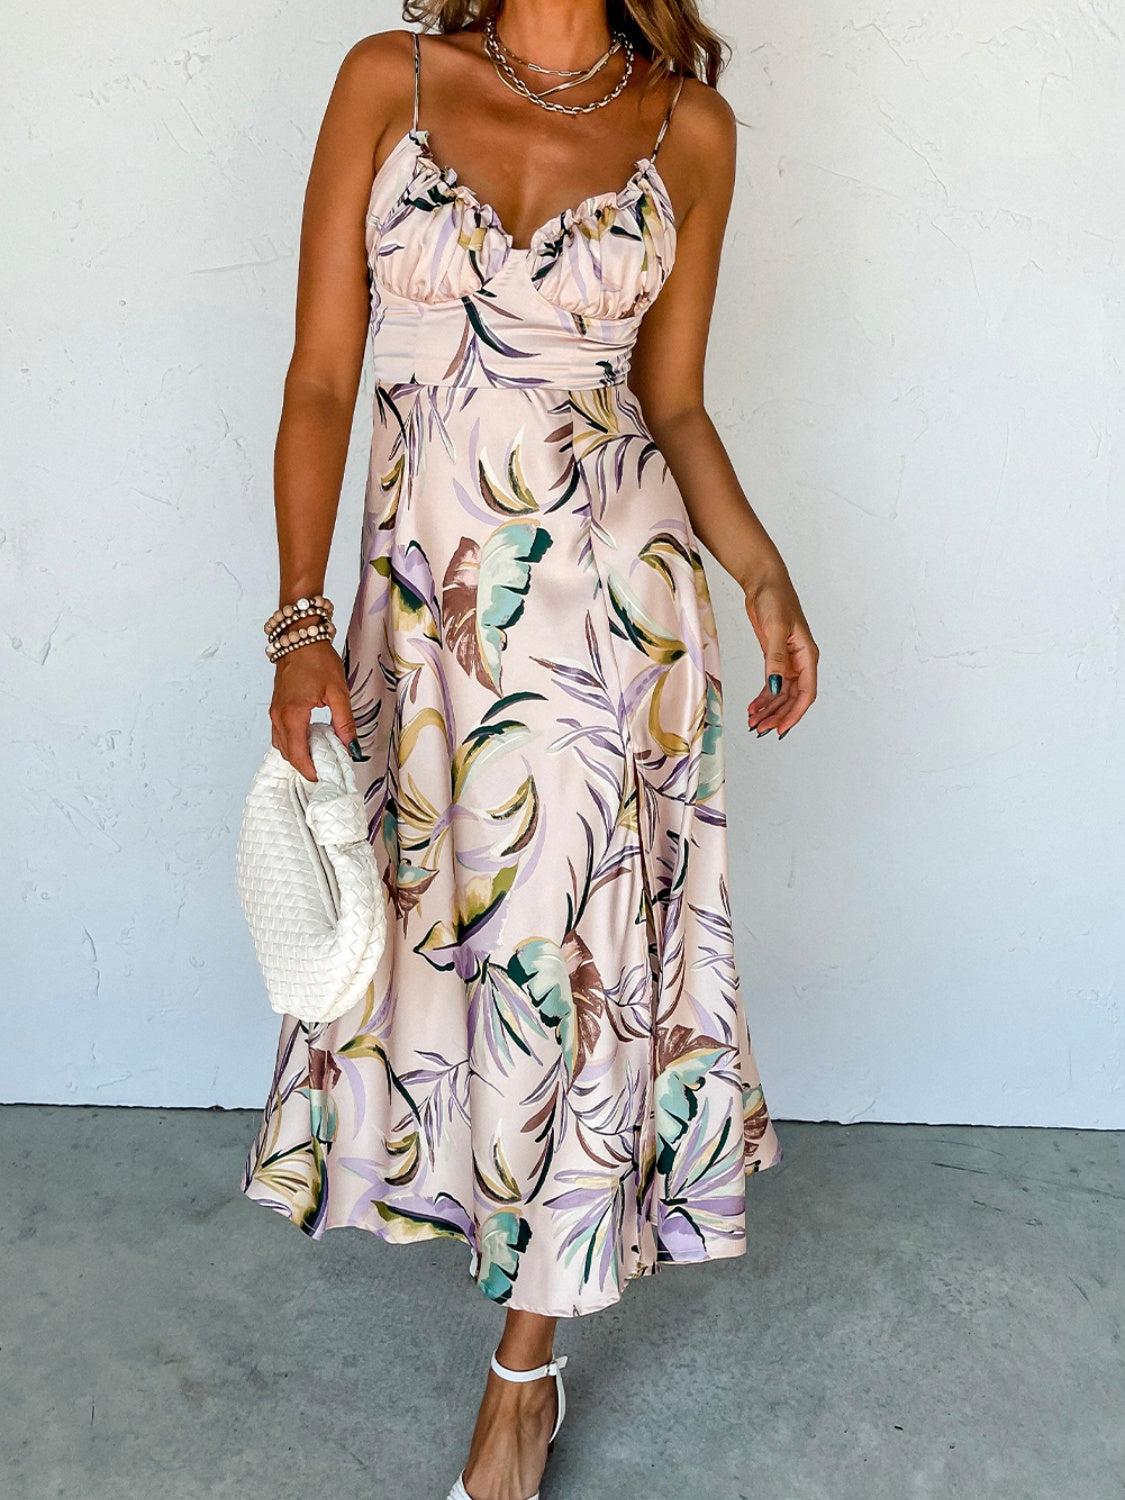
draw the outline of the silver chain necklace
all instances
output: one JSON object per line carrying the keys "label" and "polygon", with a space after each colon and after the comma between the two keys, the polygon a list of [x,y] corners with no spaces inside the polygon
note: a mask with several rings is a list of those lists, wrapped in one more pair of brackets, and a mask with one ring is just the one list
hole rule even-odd
{"label": "silver chain necklace", "polygon": [[[563,78],[576,78],[580,79],[591,76],[600,70],[617,51],[621,50],[623,40],[619,34],[613,34],[610,46],[596,62],[586,67],[574,69],[565,69],[546,67],[533,62],[516,53],[500,39],[497,30],[495,34],[497,43],[511,62],[517,63],[526,70],[540,74]],[[492,23],[495,29],[495,17]]]}
{"label": "silver chain necklace", "polygon": [[[485,22],[484,35],[485,48],[501,82],[511,91],[546,110],[571,115],[589,113],[606,106],[619,96],[631,78],[635,54],[633,46],[626,35],[614,33],[614,43],[619,43],[625,52],[625,69],[622,77],[613,89],[599,99],[577,106],[559,104],[544,96],[557,90],[548,90],[542,95],[535,92],[517,75],[507,52],[497,36],[495,14]],[[601,69],[614,49],[609,53],[588,76]]]}

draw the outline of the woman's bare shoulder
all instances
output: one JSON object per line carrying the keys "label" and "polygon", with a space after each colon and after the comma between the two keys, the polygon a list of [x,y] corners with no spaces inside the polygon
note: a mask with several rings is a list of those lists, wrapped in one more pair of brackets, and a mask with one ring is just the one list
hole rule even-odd
{"label": "woman's bare shoulder", "polygon": [[413,54],[412,33],[404,28],[372,34],[352,44],[340,63],[334,93],[354,119],[362,118],[374,138],[411,113],[413,92]]}
{"label": "woman's bare shoulder", "polygon": [[661,164],[680,186],[680,200],[686,211],[704,198],[720,204],[729,196],[734,178],[737,122],[733,109],[718,90],[692,77],[685,81],[661,155]]}
{"label": "woman's bare shoulder", "polygon": [[685,79],[683,91],[674,116],[682,142],[701,160],[708,157],[726,158],[734,153],[737,120],[732,107],[717,89],[695,78]]}
{"label": "woman's bare shoulder", "polygon": [[413,66],[413,33],[405,29],[395,29],[372,34],[357,41],[347,52],[341,65],[341,73],[346,72],[353,76],[379,88],[393,87],[396,82],[408,88],[412,88]]}

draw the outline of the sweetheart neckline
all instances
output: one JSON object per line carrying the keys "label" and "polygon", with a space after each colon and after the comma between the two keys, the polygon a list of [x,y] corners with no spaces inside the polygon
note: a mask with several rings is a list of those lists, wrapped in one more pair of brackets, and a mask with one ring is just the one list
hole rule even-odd
{"label": "sweetheart neckline", "polygon": [[429,130],[421,128],[409,128],[396,142],[374,175],[369,202],[386,170],[408,142],[415,147],[417,160],[423,161],[449,185],[457,188],[481,213],[489,215],[493,226],[506,242],[510,254],[529,255],[537,249],[542,236],[554,230],[560,222],[573,222],[593,212],[594,206],[612,201],[619,204],[635,187],[641,178],[647,175],[654,179],[667,206],[668,222],[674,233],[677,227],[675,212],[667,186],[651,156],[637,158],[633,171],[622,187],[589,194],[576,205],[559,211],[534,230],[526,246],[516,246],[513,234],[508,232],[498,211],[461,180],[456,169],[439,163],[430,151],[428,143]]}

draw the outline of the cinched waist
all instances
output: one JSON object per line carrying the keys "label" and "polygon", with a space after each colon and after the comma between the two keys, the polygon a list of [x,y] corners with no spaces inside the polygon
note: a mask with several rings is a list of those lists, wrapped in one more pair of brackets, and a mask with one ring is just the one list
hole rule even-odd
{"label": "cinched waist", "polygon": [[531,293],[513,303],[481,293],[446,303],[428,304],[381,295],[372,307],[371,334],[374,379],[381,385],[410,385],[472,388],[591,389],[625,384],[640,319],[587,320],[554,307]]}
{"label": "cinched waist", "polygon": [[628,362],[612,367],[578,368],[572,363],[555,367],[537,367],[534,375],[517,371],[506,365],[463,372],[421,368],[409,360],[377,357],[374,368],[375,383],[382,388],[401,387],[479,389],[588,390],[627,386],[629,370]]}

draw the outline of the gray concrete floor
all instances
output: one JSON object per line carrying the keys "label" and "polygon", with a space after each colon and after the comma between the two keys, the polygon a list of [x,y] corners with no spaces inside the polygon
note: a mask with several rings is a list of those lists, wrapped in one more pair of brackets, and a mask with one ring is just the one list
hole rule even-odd
{"label": "gray concrete floor", "polygon": [[[751,1183],[752,1249],[740,1261],[669,1269],[629,1287],[617,1308],[561,1327],[572,1408],[542,1492],[550,1500],[1042,1500],[1109,1500],[1125,1496],[1125,1176],[1121,1134],[915,1127],[786,1125],[786,1164]],[[468,1281],[466,1249],[454,1242],[392,1248],[350,1229],[315,1243],[236,1191],[243,1153],[257,1121],[252,1113],[10,1107],[0,1110],[0,1147],[9,1170],[0,1233],[0,1493],[8,1500],[359,1500],[442,1500],[459,1467],[500,1313]]]}

